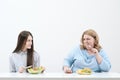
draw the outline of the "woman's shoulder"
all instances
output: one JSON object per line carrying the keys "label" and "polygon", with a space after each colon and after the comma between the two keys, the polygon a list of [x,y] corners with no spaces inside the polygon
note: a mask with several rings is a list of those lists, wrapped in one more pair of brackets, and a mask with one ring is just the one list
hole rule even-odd
{"label": "woman's shoulder", "polygon": [[106,51],[104,49],[100,49],[99,53],[102,55],[106,55]]}
{"label": "woman's shoulder", "polygon": [[103,48],[101,48],[99,52],[101,53],[105,52]]}
{"label": "woman's shoulder", "polygon": [[34,51],[34,55],[37,56],[39,56],[39,53],[36,51]]}
{"label": "woman's shoulder", "polygon": [[84,51],[86,50],[81,47],[83,45],[77,44],[75,47],[76,50],[80,51]]}
{"label": "woman's shoulder", "polygon": [[17,54],[18,53],[13,53],[13,52],[9,54],[9,56],[13,56]]}
{"label": "woman's shoulder", "polygon": [[80,49],[80,44],[78,44],[74,46],[73,49]]}
{"label": "woman's shoulder", "polygon": [[16,57],[17,53],[10,53],[9,55],[9,59],[10,57],[11,59]]}
{"label": "woman's shoulder", "polygon": [[79,52],[83,51],[80,46],[80,44],[75,45],[72,49],[71,52],[75,53],[79,53]]}

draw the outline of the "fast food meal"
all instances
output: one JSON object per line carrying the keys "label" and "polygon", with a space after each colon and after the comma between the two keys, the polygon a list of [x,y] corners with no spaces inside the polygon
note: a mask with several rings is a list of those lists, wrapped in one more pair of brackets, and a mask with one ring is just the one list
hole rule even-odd
{"label": "fast food meal", "polygon": [[84,69],[79,69],[75,72],[82,75],[90,75],[92,72],[93,71],[89,68],[82,68]]}
{"label": "fast food meal", "polygon": [[41,66],[41,67],[29,68],[28,71],[29,73],[34,74],[43,73],[45,69],[45,68]]}

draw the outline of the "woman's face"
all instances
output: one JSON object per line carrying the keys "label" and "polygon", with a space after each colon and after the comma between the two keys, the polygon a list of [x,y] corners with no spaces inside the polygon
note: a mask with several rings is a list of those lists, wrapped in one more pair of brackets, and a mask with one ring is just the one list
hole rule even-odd
{"label": "woman's face", "polygon": [[83,44],[87,50],[88,50],[94,47],[94,44],[95,40],[92,36],[88,35],[84,35],[83,38]]}
{"label": "woman's face", "polygon": [[29,35],[26,42],[24,49],[24,50],[31,49],[32,44],[32,40],[33,40],[31,35]]}

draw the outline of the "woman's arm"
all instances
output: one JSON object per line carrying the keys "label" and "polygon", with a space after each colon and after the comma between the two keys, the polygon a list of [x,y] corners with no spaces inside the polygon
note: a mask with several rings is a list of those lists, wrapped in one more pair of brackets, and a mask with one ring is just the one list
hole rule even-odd
{"label": "woman's arm", "polygon": [[10,72],[16,72],[15,67],[13,60],[13,54],[12,52],[9,56],[9,68]]}
{"label": "woman's arm", "polygon": [[34,61],[33,65],[34,63],[33,67],[40,67],[40,55],[36,52],[34,52]]}
{"label": "woman's arm", "polygon": [[78,46],[74,48],[73,49],[67,56],[64,60],[64,62],[63,69],[65,73],[72,73],[71,67],[74,62],[74,59],[75,55],[78,51],[80,47]]}
{"label": "woman's arm", "polygon": [[110,70],[111,66],[110,60],[109,59],[105,52],[102,50],[101,50],[99,54],[101,58],[101,62],[100,62],[99,66],[101,70],[101,71],[105,71],[106,72]]}

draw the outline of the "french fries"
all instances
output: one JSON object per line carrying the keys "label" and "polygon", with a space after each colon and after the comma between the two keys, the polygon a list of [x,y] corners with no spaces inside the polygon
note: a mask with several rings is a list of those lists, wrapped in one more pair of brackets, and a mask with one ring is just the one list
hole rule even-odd
{"label": "french fries", "polygon": [[41,66],[41,67],[30,68],[29,67],[28,72],[32,74],[43,73],[43,72],[45,69],[45,68]]}
{"label": "french fries", "polygon": [[90,75],[92,72],[93,71],[89,68],[82,68],[84,69],[79,69],[75,72],[82,75]]}

